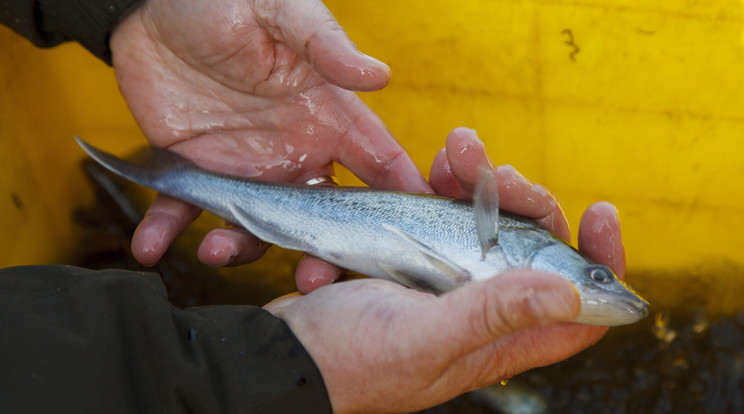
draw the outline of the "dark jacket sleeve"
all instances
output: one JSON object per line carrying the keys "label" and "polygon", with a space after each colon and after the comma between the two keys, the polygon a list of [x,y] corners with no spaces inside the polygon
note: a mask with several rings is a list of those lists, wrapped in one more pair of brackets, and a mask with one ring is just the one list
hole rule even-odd
{"label": "dark jacket sleeve", "polygon": [[34,44],[41,47],[50,47],[69,40],[77,41],[84,47],[109,64],[111,64],[111,52],[108,45],[111,33],[122,16],[139,2],[139,0],[0,0],[0,22],[30,40]]}
{"label": "dark jacket sleeve", "polygon": [[0,412],[19,413],[329,413],[331,406],[320,373],[306,351],[282,320],[259,308],[247,306],[224,306],[178,309],[167,302],[165,288],[156,274],[117,270],[93,271],[65,266],[31,266],[0,269]]}

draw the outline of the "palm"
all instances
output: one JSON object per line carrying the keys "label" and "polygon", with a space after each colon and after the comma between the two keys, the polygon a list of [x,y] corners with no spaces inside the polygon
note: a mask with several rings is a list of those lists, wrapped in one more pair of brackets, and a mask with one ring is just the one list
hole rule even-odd
{"label": "palm", "polygon": [[[236,35],[224,43],[217,54],[208,42],[186,42],[200,47],[183,51],[181,38],[158,38],[146,14],[150,9],[143,7],[119,29],[127,30],[126,41],[132,45],[116,56],[116,70],[122,92],[127,99],[136,119],[151,142],[157,146],[168,147],[192,159],[205,168],[239,175],[286,181],[311,178],[315,175],[330,175],[330,161],[348,161],[343,153],[359,141],[357,136],[349,133],[357,119],[373,116],[354,93],[332,85],[323,79],[310,64],[299,58],[287,45],[274,41],[266,30],[256,25],[244,24],[247,35]],[[378,185],[373,173],[361,178]],[[142,73],[143,60],[152,70]],[[210,35],[225,39],[224,34],[217,31]],[[387,136],[384,128],[378,131]],[[196,36],[205,34],[196,30]]]}

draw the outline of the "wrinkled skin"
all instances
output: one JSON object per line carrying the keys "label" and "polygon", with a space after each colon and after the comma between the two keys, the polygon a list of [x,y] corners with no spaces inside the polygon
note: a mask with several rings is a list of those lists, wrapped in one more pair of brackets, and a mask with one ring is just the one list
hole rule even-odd
{"label": "wrinkled skin", "polygon": [[[387,66],[359,53],[320,1],[198,1],[148,0],[122,21],[111,38],[116,76],[133,115],[152,144],[176,151],[207,169],[275,181],[304,182],[313,177],[332,175],[332,160],[343,164],[364,181],[374,187],[470,198],[480,167],[492,165],[474,131],[462,128],[450,132],[445,149],[437,154],[427,183],[378,117],[352,92],[384,88],[390,76]],[[516,271],[482,282],[474,283],[437,298],[383,280],[361,280],[333,284],[340,270],[309,256],[297,267],[298,290],[308,295],[280,298],[265,307],[288,323],[321,368],[335,412],[390,412],[419,410],[531,368],[563,360],[599,340],[605,328],[563,323],[578,315],[580,303],[573,285],[558,276],[530,271]],[[501,208],[533,218],[568,241],[571,234],[558,202],[547,190],[528,181],[508,165],[492,169],[499,184]],[[179,201],[159,195],[133,237],[133,255],[144,264],[155,264],[178,234],[200,213],[197,209]],[[611,267],[621,278],[625,272],[624,255],[616,209],[607,203],[596,203],[585,212],[579,231],[579,249],[595,260]],[[202,262],[217,266],[243,263],[260,257],[266,247],[240,228],[215,229],[206,236],[198,252]]]}
{"label": "wrinkled skin", "polygon": [[[470,390],[489,385],[529,369],[563,360],[593,344],[603,336],[607,328],[565,322],[577,317],[580,307],[578,293],[570,282],[558,276],[530,270],[510,271],[489,280],[469,284],[439,297],[413,290],[382,280],[358,280],[324,286],[306,295],[280,298],[267,305],[267,309],[285,320],[308,350],[322,372],[335,412],[407,412],[426,408]],[[446,147],[436,156],[431,173],[431,183],[440,195],[470,198],[481,166],[492,166],[483,146],[471,129],[459,128],[449,134]],[[570,235],[566,219],[556,199],[544,188],[531,183],[507,165],[492,169],[499,183],[501,206],[512,212],[534,218],[567,241]],[[591,259],[609,266],[622,279],[625,271],[625,257],[616,210],[610,203],[600,202],[589,207],[582,218],[579,234],[579,249]]]}
{"label": "wrinkled skin", "polygon": [[[378,188],[432,193],[431,188],[380,119],[352,91],[373,91],[386,86],[390,75],[389,67],[359,52],[321,1],[261,1],[233,0],[217,2],[201,1],[148,0],[123,19],[114,32],[110,43],[117,80],[132,113],[152,145],[178,152],[206,169],[274,181],[305,182],[311,178],[333,175],[332,160],[343,164],[367,184]],[[158,196],[132,238],[132,252],[145,265],[154,265],[172,242],[199,213],[198,209],[171,198]],[[216,266],[241,264],[259,258],[267,246],[240,228],[215,229],[204,238],[198,253],[201,262]],[[338,277],[339,269],[313,258],[306,258],[296,274],[299,287],[304,292]]]}

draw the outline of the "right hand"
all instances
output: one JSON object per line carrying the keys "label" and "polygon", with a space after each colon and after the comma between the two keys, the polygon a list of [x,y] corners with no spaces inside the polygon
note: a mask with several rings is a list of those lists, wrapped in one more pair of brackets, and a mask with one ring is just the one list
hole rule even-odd
{"label": "right hand", "polygon": [[[424,409],[471,390],[486,386],[533,368],[561,361],[596,343],[606,332],[607,328],[566,322],[574,319],[581,309],[578,294],[572,283],[559,276],[531,270],[515,270],[487,280],[468,284],[438,297],[383,280],[364,279],[325,286],[303,296],[285,296],[268,304],[266,309],[285,320],[310,354],[322,373],[335,412],[404,412]],[[436,158],[432,168],[431,183],[442,195],[470,197],[481,166],[491,166],[483,145],[472,130],[459,128],[449,134],[446,147]],[[570,238],[567,222],[555,197],[541,186],[531,183],[509,166],[493,169],[499,184],[499,197],[505,209],[534,218],[566,240]],[[611,204],[601,202],[590,206],[583,216],[579,230],[579,248],[590,259],[609,266],[622,280],[625,270],[625,257],[616,210]]]}

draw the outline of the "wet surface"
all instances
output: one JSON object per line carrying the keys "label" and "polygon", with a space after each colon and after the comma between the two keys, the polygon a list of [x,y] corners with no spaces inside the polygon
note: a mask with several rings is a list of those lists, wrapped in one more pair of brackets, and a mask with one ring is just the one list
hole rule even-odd
{"label": "wet surface", "polygon": [[[703,285],[686,289],[689,296],[678,301],[686,306],[667,310],[653,309],[652,316],[632,326],[614,328],[596,345],[564,362],[518,375],[505,385],[498,384],[457,398],[447,403],[421,412],[426,414],[521,413],[744,413],[744,311],[718,315],[708,315],[703,297],[709,297],[712,292]],[[227,303],[262,305],[274,298],[294,290],[293,272],[300,255],[275,248],[270,249],[268,256],[252,265],[217,269],[199,263],[196,258],[196,250],[202,231],[190,230],[181,236],[161,262],[150,270],[160,273],[168,289],[170,300],[179,307]],[[132,259],[129,248],[130,237],[147,203],[141,190],[101,171],[96,164],[86,163],[85,168],[92,177],[97,196],[97,204],[77,212],[76,219],[83,229],[77,265],[93,268],[114,267],[141,270],[146,269]],[[729,300],[737,293],[728,292]]]}

